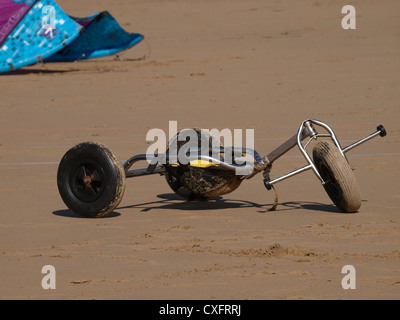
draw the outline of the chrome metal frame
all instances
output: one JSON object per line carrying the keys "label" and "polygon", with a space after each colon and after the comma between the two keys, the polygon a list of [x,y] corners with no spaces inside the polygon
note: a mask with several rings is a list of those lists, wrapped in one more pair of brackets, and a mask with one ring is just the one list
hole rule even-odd
{"label": "chrome metal frame", "polygon": [[[343,156],[344,158],[346,152],[379,135],[383,138],[386,134],[386,129],[381,125],[377,127],[377,131],[364,138],[359,140],[344,148],[342,148],[334,132],[326,123],[313,119],[309,119],[302,122],[296,134],[284,143],[264,157],[261,157],[255,150],[247,148],[224,148],[222,147],[218,150],[209,150],[221,153],[234,151],[239,152],[243,155],[251,155],[254,159],[254,166],[242,165],[227,162],[217,158],[199,153],[192,155],[187,155],[187,161],[200,160],[210,161],[226,169],[241,172],[249,172],[251,173],[241,175],[240,179],[249,179],[258,173],[264,172],[264,183],[267,189],[271,189],[273,185],[279,182],[311,169],[323,185],[325,182],[318,171],[306,149],[310,142],[321,137],[326,137],[330,138]],[[126,174],[126,178],[155,174],[164,174],[166,171],[166,164],[170,158],[177,160],[177,154],[152,155],[140,154],[128,159],[123,166]],[[307,165],[272,180],[269,177],[269,172],[273,163],[295,146],[299,147],[300,151],[308,163]],[[131,170],[132,165],[139,161],[147,161],[147,168]],[[328,133],[317,133],[315,127],[323,128]],[[303,147],[302,140],[309,139]],[[161,158],[163,164],[158,164]]]}
{"label": "chrome metal frame", "polygon": [[[266,188],[270,189],[272,185],[298,174],[312,169],[315,174],[324,186],[325,182],[318,171],[318,170],[308,154],[306,148],[312,140],[314,140],[320,137],[330,137],[342,155],[347,160],[345,153],[354,148],[379,135],[383,138],[386,134],[386,129],[381,125],[377,127],[377,131],[364,138],[359,140],[348,146],[344,148],[342,148],[333,130],[326,124],[320,121],[313,119],[309,119],[302,122],[297,134],[297,144],[301,152],[309,164],[273,180],[264,181]],[[329,134],[319,134],[314,130],[313,124],[320,127],[324,128]],[[304,147],[301,141],[304,140],[304,133],[305,129],[308,132],[309,140]]]}

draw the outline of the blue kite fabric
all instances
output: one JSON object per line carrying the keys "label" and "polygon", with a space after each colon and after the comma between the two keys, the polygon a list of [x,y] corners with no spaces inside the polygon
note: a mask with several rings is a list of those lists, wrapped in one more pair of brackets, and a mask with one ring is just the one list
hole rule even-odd
{"label": "blue kite fabric", "polygon": [[86,18],[74,18],[67,15],[57,4],[54,0],[0,0],[0,73],[14,70],[40,62],[72,61],[95,58],[114,54],[131,47],[143,40],[143,35],[134,33],[130,34],[123,30],[115,19],[107,12],[101,12]]}
{"label": "blue kite fabric", "polygon": [[143,35],[134,33],[127,33],[112,16],[109,12],[105,11],[86,18],[72,18],[78,23],[84,26],[84,30],[80,36],[64,49],[49,57],[46,61],[47,62],[73,61],[85,59],[89,59],[112,55],[132,47],[144,39]]}
{"label": "blue kite fabric", "polygon": [[[61,10],[61,8],[52,0],[44,0],[36,1],[28,0],[24,1],[0,0],[0,32],[2,41],[0,43],[0,72],[5,72],[13,70],[36,63],[43,60],[62,49],[78,37],[83,27],[77,23]],[[52,11],[56,18],[54,19],[53,24],[46,20],[48,11]],[[10,11],[13,7],[16,11]]]}

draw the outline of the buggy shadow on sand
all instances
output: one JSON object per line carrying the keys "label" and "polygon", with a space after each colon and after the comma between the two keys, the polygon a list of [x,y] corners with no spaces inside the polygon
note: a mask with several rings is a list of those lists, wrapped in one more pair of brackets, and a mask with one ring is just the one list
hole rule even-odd
{"label": "buggy shadow on sand", "polygon": [[[230,193],[240,186],[244,180],[249,179],[262,172],[264,179],[264,185],[269,191],[277,183],[308,170],[312,170],[320,181],[333,203],[343,212],[355,212],[361,207],[361,198],[357,181],[345,155],[346,152],[379,135],[383,138],[386,134],[385,128],[381,125],[377,127],[377,131],[360,140],[342,148],[333,130],[326,124],[317,120],[309,119],[302,122],[297,133],[291,138],[263,158],[254,149],[222,147],[217,139],[196,129],[198,147],[205,140],[208,147],[195,154],[186,154],[185,161],[176,161],[180,148],[188,141],[177,141],[177,153],[172,154],[167,151],[164,155],[139,154],[132,157],[122,165],[112,151],[103,145],[92,142],[80,143],[66,152],[59,165],[57,176],[58,189],[63,200],[69,209],[80,216],[90,218],[102,217],[113,211],[119,204],[124,194],[126,178],[157,174],[163,175],[173,191],[180,196],[188,200],[205,199]],[[297,145],[308,164],[287,174],[274,179],[270,179],[271,164]],[[131,170],[132,165],[140,161],[146,161],[146,168]],[[306,149],[312,140],[320,140],[314,145],[311,157]],[[252,159],[252,163],[237,160],[246,156]],[[323,133],[317,133],[316,127],[323,129]],[[278,204],[276,199],[273,209]],[[305,139],[309,140],[303,145]]]}

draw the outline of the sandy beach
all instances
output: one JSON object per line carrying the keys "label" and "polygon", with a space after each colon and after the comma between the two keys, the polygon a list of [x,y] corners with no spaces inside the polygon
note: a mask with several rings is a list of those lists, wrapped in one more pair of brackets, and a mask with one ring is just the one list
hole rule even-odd
{"label": "sandy beach", "polygon": [[[107,9],[127,31],[144,34],[146,40],[120,55],[79,62],[38,64],[0,76],[0,299],[7,299],[257,299],[386,299],[400,299],[400,105],[400,1],[351,1],[357,10],[356,30],[344,30],[341,25],[343,5],[352,3],[334,1],[184,0],[87,1],[59,0],[58,4],[70,15],[83,17]],[[155,127],[168,131],[169,121],[177,121],[179,128],[255,129],[255,149],[264,156],[296,133],[301,122],[311,117],[330,124],[344,147],[370,134],[382,123],[389,134],[383,138],[378,137],[347,153],[360,187],[362,204],[357,213],[345,214],[336,208],[313,173],[309,171],[277,184],[279,203],[276,211],[267,211],[274,201],[274,193],[264,188],[262,174],[246,181],[232,193],[205,201],[185,202],[171,190],[163,177],[157,175],[127,179],[124,197],[115,211],[103,219],[82,219],[67,209],[59,194],[56,181],[58,164],[68,149],[84,140],[104,143],[123,161],[134,155],[147,152],[146,132]],[[270,177],[277,177],[306,164],[298,149],[293,149],[274,164]],[[56,290],[44,290],[41,284],[45,264],[56,268]],[[344,290],[342,267],[351,264],[356,270],[356,289]]]}

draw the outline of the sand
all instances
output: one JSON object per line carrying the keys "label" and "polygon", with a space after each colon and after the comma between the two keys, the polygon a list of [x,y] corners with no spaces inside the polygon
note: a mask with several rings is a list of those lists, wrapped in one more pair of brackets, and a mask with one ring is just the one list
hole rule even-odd
{"label": "sand", "polygon": [[[328,1],[285,1],[239,0],[187,1],[180,0],[96,1],[58,0],[59,5],[72,16],[86,16],[108,8],[126,30],[145,34],[146,41],[121,55],[89,61],[36,65],[0,77],[1,108],[0,133],[0,299],[395,299],[400,299],[400,218],[399,165],[400,147],[399,101],[400,51],[400,2],[393,0],[352,2],[357,10],[357,30],[344,30],[341,26],[343,3]],[[276,185],[280,203],[276,211],[267,212],[274,199],[273,192],[264,188],[261,174],[245,182],[233,193],[204,202],[185,202],[173,193],[163,178],[158,175],[128,179],[124,197],[115,212],[103,219],[82,219],[70,212],[60,198],[56,182],[58,163],[69,148],[82,141],[98,141],[108,146],[122,161],[147,150],[146,133],[153,128],[168,129],[168,121],[177,121],[180,129],[189,127],[255,129],[255,148],[265,155],[296,133],[301,121],[312,117],[328,123],[335,131],[342,144],[346,145],[375,131],[376,125],[385,124],[389,136],[375,139],[349,152],[349,160],[361,188],[362,206],[356,214],[344,214],[337,210],[312,172],[306,172]],[[271,176],[276,177],[306,164],[298,150],[293,150],[274,164]],[[56,290],[44,290],[41,285],[44,265],[52,265],[56,270]],[[356,289],[342,289],[342,267],[350,264],[356,269]]]}

